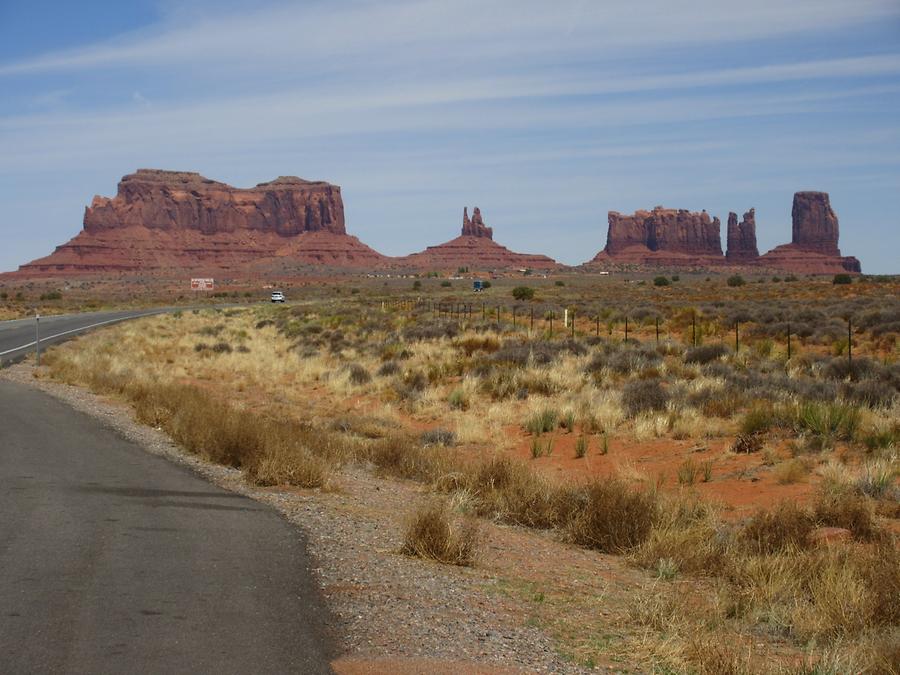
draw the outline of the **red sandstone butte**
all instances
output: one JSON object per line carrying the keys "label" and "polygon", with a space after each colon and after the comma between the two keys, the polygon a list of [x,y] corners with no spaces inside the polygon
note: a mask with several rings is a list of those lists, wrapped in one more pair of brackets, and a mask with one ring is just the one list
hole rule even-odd
{"label": "red sandstone butte", "polygon": [[726,260],[730,263],[745,263],[755,261],[759,256],[757,245],[755,215],[755,209],[751,208],[748,212],[743,213],[742,222],[738,223],[736,213],[730,211],[727,226],[727,245]]}
{"label": "red sandstone butte", "polygon": [[485,225],[479,208],[475,207],[471,221],[464,207],[462,235],[440,245],[426,247],[424,251],[396,259],[395,263],[400,266],[424,269],[451,269],[465,266],[482,270],[505,269],[550,269],[560,267],[559,263],[546,256],[540,255],[516,253],[493,241],[493,230]]}
{"label": "red sandstone butte", "polygon": [[798,192],[794,194],[792,213],[792,243],[779,246],[760,257],[757,262],[761,265],[806,274],[861,273],[860,260],[851,256],[842,256],[838,247],[839,231],[838,219],[831,207],[828,194],[823,192]]}
{"label": "red sandstone butte", "polygon": [[704,265],[722,263],[721,226],[718,218],[710,218],[706,211],[698,213],[682,209],[668,209],[658,205],[652,211],[640,210],[629,216],[613,211],[608,212],[608,230],[606,247],[591,262],[617,262],[654,265]]}
{"label": "red sandstone butte", "polygon": [[143,169],[121,178],[115,198],[96,197],[85,211],[83,231],[48,256],[19,267],[21,276],[166,270],[237,270],[260,259],[289,257],[299,264],[325,264],[340,267],[372,267],[386,258],[346,233],[340,186],[286,176],[248,189],[239,189],[194,173]]}

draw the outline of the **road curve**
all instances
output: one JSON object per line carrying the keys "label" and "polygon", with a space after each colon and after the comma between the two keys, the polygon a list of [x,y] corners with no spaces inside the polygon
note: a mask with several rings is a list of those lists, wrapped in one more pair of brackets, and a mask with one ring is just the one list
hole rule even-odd
{"label": "road curve", "polygon": [[257,502],[216,487],[185,469],[147,452],[91,418],[34,389],[0,379],[0,673],[120,673],[124,672],[329,673],[330,648],[324,627],[331,621],[309,572],[310,563],[301,534],[274,511]]}
{"label": "road curve", "polygon": [[[40,318],[40,340],[41,348],[57,343],[94,328],[131,319],[172,311],[171,307],[139,310],[125,310],[46,316]],[[34,317],[0,322],[0,367],[16,360],[35,350],[36,334],[36,322]]]}

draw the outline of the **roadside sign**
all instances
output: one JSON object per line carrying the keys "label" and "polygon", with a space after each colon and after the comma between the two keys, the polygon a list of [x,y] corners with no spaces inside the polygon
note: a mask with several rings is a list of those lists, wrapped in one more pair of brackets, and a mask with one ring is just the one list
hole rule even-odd
{"label": "roadside sign", "polygon": [[212,291],[214,287],[214,278],[191,278],[191,290],[196,291]]}

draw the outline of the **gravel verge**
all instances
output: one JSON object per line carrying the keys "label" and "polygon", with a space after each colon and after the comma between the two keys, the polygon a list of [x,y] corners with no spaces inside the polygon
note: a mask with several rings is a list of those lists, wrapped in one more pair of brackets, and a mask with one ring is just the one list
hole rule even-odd
{"label": "gravel verge", "polygon": [[[330,490],[304,490],[288,488],[261,488],[245,483],[240,471],[211,463],[185,452],[160,430],[136,423],[128,406],[101,398],[86,390],[46,380],[27,362],[0,371],[0,377],[38,388],[97,420],[152,453],[186,466],[213,483],[272,506],[304,533],[316,566],[313,572],[338,622],[337,634],[344,656],[334,663],[338,673],[388,672],[559,673],[588,672],[559,656],[550,637],[538,628],[526,626],[517,601],[489,591],[500,579],[488,569],[452,567],[410,558],[399,553],[404,522],[413,507],[428,497],[417,484],[379,478],[361,466],[342,471]],[[502,528],[490,524],[482,531],[490,546],[493,531],[503,538]]]}

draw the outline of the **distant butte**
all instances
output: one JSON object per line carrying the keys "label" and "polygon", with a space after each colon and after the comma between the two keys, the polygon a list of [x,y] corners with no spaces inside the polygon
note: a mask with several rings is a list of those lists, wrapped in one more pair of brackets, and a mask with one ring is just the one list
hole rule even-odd
{"label": "distant butte", "polygon": [[425,269],[446,269],[462,267],[469,267],[479,269],[514,269],[518,268],[541,269],[550,269],[560,267],[558,263],[549,257],[541,255],[516,253],[493,241],[493,230],[485,225],[479,208],[475,207],[470,221],[467,206],[463,214],[463,223],[461,236],[439,245],[427,247],[424,251],[396,259],[397,265]]}
{"label": "distant butte", "polygon": [[83,231],[48,256],[19,267],[20,276],[60,275],[70,273],[153,272],[157,270],[189,270],[196,273],[238,269],[266,258],[291,258],[295,263],[356,267],[374,267],[386,258],[346,233],[340,186],[287,176],[243,190],[205,178],[197,173],[141,169],[122,178],[114,198],[96,196],[85,210]]}
{"label": "distant butte", "polygon": [[[461,234],[454,239],[404,257],[386,257],[347,233],[340,186],[288,176],[242,189],[189,172],[141,169],[120,179],[115,197],[96,196],[85,210],[81,232],[47,256],[24,265],[10,275],[20,278],[112,273],[174,276],[222,274],[256,276],[279,271],[285,274],[305,268],[367,270],[390,268],[444,270],[468,267],[476,270],[553,269],[564,267],[545,255],[516,253],[494,241],[494,230],[486,225],[480,209],[464,207]],[[840,255],[838,219],[825,192],[796,192],[792,205],[792,241],[760,256],[757,247],[755,210],[749,209],[738,223],[737,213],[728,213],[727,250],[723,255],[720,220],[704,212],[658,207],[628,215],[609,211],[606,245],[586,266],[626,265],[699,267],[750,266],[816,274],[862,271],[858,258]]]}
{"label": "distant butte", "polygon": [[861,262],[853,256],[842,256],[838,247],[839,233],[838,219],[831,207],[828,193],[821,192],[797,192],[794,196],[792,212],[792,242],[775,248],[759,258],[757,263],[767,266],[801,273],[822,274],[845,273],[861,273]]}
{"label": "distant butte", "polygon": [[724,265],[756,266],[810,274],[861,273],[860,261],[852,256],[842,257],[838,244],[839,233],[838,220],[830,205],[828,194],[823,192],[797,192],[794,196],[792,215],[792,242],[778,247],[760,257],[757,249],[755,211],[752,207],[738,222],[736,213],[729,213],[727,228],[727,253],[722,256],[719,219],[709,217],[705,211],[698,213],[680,209],[666,209],[659,206],[650,211],[639,210],[629,217],[611,210],[608,215],[607,245],[587,265],[601,265],[613,263],[653,266],[693,266],[700,267]]}

